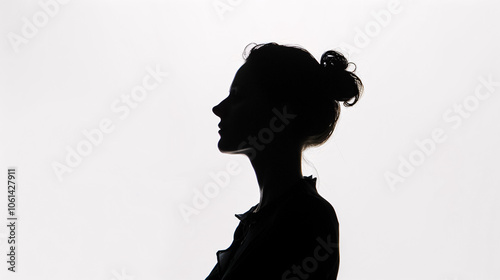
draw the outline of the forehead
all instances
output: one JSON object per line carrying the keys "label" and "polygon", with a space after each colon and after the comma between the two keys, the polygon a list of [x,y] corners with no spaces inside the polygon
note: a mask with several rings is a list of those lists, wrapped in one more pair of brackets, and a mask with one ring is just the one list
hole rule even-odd
{"label": "forehead", "polygon": [[256,76],[251,66],[246,63],[240,67],[236,73],[232,83],[231,87],[251,87],[256,85],[257,81]]}

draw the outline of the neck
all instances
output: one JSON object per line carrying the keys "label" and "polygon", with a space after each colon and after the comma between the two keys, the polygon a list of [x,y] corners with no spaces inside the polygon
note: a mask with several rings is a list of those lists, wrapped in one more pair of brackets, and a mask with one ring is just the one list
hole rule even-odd
{"label": "neck", "polygon": [[301,169],[301,151],[300,147],[282,147],[268,147],[256,154],[255,158],[251,158],[251,163],[256,174],[260,192],[260,199],[256,212],[263,207],[274,201],[290,190],[290,187],[303,177]]}

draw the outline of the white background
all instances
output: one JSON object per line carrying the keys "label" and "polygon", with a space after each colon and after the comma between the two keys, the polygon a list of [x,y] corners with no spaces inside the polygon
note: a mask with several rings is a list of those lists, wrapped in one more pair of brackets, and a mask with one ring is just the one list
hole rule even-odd
{"label": "white background", "polygon": [[[499,4],[495,1],[354,1],[211,1],[144,1],[76,0],[46,8],[37,1],[0,1],[0,172],[4,178],[0,194],[0,231],[0,279],[149,279],[205,279],[216,262],[215,252],[229,246],[238,221],[233,214],[245,212],[258,202],[258,187],[251,165],[245,156],[221,154],[217,148],[219,119],[210,109],[228,95],[229,84],[243,61],[241,55],[246,44],[272,42],[302,45],[318,59],[325,50],[341,48],[357,66],[357,72],[366,86],[364,95],[354,107],[344,108],[333,136],[324,146],[306,151],[305,156],[316,169],[304,163],[303,174],[318,177],[318,191],[334,206],[339,220],[341,260],[338,280],[384,279],[500,280],[500,186],[499,163],[500,71]],[[18,244],[16,273],[7,272],[7,167],[18,167]],[[67,164],[68,151],[87,141],[82,131],[98,130],[100,121],[108,119],[114,128],[59,180],[53,164]],[[112,109],[112,104],[123,106],[121,96],[129,96],[148,74],[148,68],[169,72],[125,117]],[[230,162],[237,165],[239,173],[228,177],[230,182],[201,205],[192,204],[208,184],[218,184],[211,174],[224,175]],[[187,217],[181,214],[181,207],[192,207],[198,212]],[[399,175],[401,180],[391,185],[386,178],[387,174]],[[440,143],[430,140],[434,130],[441,131]],[[480,80],[493,81],[489,91]],[[416,143],[427,143],[427,155]],[[397,170],[406,162],[406,173]],[[457,105],[466,109],[460,115]],[[36,30],[25,30],[34,23]]]}

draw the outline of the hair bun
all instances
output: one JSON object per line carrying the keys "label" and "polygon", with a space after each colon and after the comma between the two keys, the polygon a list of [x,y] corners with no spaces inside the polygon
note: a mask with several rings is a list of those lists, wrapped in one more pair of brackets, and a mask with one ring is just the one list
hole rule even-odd
{"label": "hair bun", "polygon": [[[321,79],[327,96],[331,96],[334,100],[339,102],[342,101],[345,106],[353,106],[358,100],[363,88],[361,81],[357,75],[353,73],[356,69],[349,71],[347,69],[351,63],[345,58],[345,56],[338,52],[333,50],[329,50],[322,55],[320,60],[321,70]],[[348,101],[354,98],[355,100],[350,103]]]}
{"label": "hair bun", "polygon": [[334,69],[343,70],[347,69],[349,64],[347,60],[341,53],[331,50],[325,52],[321,57],[320,63],[323,67],[327,68],[331,68],[330,67]]}

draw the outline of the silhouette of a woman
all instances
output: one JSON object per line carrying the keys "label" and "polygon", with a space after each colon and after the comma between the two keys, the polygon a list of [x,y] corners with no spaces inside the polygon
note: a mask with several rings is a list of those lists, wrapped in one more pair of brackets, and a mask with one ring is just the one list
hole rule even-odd
{"label": "silhouette of a woman", "polygon": [[302,153],[306,148],[323,144],[331,136],[340,113],[339,102],[343,101],[345,106],[351,106],[356,103],[363,89],[362,83],[358,76],[348,69],[349,63],[343,55],[333,50],[327,51],[322,55],[320,63],[304,48],[268,43],[253,46],[231,84],[229,96],[213,108],[213,112],[221,118],[218,147],[221,152],[247,155],[255,171],[260,191],[260,202],[244,213],[236,215],[240,222],[234,233],[234,239],[229,248],[217,252],[217,263],[206,280],[286,279],[295,280],[336,279],[340,262],[339,249],[339,230],[337,217],[334,208],[316,191],[316,178],[302,176],[301,165]]}

